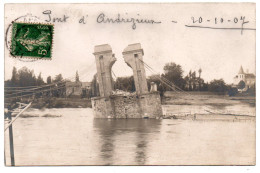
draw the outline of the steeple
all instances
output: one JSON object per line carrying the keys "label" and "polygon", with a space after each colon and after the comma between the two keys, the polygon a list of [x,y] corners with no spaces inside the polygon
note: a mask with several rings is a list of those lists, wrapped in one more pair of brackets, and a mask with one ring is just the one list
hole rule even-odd
{"label": "steeple", "polygon": [[242,64],[238,73],[239,74],[244,74],[244,71],[242,66]]}

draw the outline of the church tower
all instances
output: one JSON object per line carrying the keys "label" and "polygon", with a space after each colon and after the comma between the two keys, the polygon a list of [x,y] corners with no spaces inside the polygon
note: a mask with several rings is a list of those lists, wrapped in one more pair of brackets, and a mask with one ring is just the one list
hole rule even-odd
{"label": "church tower", "polygon": [[242,79],[244,82],[245,78],[245,75],[242,65],[241,66],[238,73],[238,78],[241,82]]}

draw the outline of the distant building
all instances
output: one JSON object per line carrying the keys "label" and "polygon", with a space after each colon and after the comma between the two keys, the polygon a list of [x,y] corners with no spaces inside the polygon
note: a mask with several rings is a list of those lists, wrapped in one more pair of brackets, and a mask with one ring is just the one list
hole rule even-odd
{"label": "distant building", "polygon": [[91,82],[81,82],[82,86],[81,84],[82,96],[83,97],[90,98],[91,96]]}
{"label": "distant building", "polygon": [[248,90],[246,89],[250,88],[255,85],[255,75],[252,73],[248,73],[248,71],[245,73],[242,66],[241,66],[238,73],[234,78],[234,85],[237,86],[241,80],[242,81],[245,83],[245,88],[242,90]]}
{"label": "distant building", "polygon": [[81,97],[82,93],[82,88],[81,90],[82,83],[80,82],[74,82],[66,81],[65,84],[65,96],[68,97]]}
{"label": "distant building", "polygon": [[65,96],[68,97],[85,97],[90,98],[91,94],[91,82],[76,82],[66,81],[65,84]]}

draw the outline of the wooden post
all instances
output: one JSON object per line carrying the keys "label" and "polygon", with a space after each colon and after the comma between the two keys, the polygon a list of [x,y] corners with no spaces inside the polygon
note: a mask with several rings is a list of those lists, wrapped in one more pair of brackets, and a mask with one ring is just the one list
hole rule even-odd
{"label": "wooden post", "polygon": [[[12,115],[11,117],[12,112],[11,110],[12,106],[10,104],[8,107],[8,111],[5,115],[5,119],[8,118],[9,122],[7,126],[6,124],[5,131],[8,129],[9,129],[9,136],[10,152],[11,166],[15,166],[14,151],[13,135],[13,131],[12,124],[21,114],[31,106],[32,102],[29,103],[29,104],[17,103],[21,106],[18,107],[25,106],[16,116],[12,121]],[[19,111],[19,108],[18,109]]]}
{"label": "wooden post", "polygon": [[[11,124],[9,127],[9,137],[10,151],[11,162],[11,166],[15,166],[14,152],[13,137],[13,129]],[[10,109],[7,114],[8,118],[11,123],[12,119],[11,114]]]}

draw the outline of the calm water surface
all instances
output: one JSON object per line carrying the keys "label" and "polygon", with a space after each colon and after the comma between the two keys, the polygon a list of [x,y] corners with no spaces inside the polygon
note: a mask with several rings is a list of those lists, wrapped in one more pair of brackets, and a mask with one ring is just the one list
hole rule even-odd
{"label": "calm water surface", "polygon": [[[165,119],[161,120],[147,119],[124,119],[120,120],[94,119],[92,110],[88,108],[82,108],[74,109],[64,108],[62,109],[47,109],[40,111],[31,109],[28,113],[35,115],[42,115],[46,114],[61,115],[61,117],[41,117],[21,118],[17,119],[13,126],[14,132],[15,154],[15,159],[16,165],[179,165],[208,164],[250,164],[254,163],[255,157],[255,121],[210,121]],[[8,151],[8,144],[5,149]],[[9,161],[7,158],[7,165]]]}

